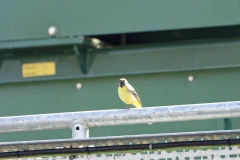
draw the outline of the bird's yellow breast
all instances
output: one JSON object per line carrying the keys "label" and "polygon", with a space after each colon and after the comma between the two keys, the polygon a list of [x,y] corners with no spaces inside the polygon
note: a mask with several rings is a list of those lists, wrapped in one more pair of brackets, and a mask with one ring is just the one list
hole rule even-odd
{"label": "bird's yellow breast", "polygon": [[138,108],[141,108],[141,105],[134,95],[130,92],[126,86],[122,87],[118,87],[118,93],[120,98],[123,102],[127,104],[131,104]]}

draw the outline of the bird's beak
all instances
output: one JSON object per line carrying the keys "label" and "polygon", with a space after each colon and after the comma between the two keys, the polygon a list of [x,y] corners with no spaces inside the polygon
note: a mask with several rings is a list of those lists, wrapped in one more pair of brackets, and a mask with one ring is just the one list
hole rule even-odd
{"label": "bird's beak", "polygon": [[120,79],[119,78],[120,82],[120,83],[124,83],[124,81]]}

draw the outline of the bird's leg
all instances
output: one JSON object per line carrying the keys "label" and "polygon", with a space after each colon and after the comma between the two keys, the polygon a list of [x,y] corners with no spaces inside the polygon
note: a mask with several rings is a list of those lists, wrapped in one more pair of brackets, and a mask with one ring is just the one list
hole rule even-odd
{"label": "bird's leg", "polygon": [[128,106],[128,104],[126,104],[126,108],[123,109],[130,109]]}
{"label": "bird's leg", "polygon": [[132,106],[132,101],[129,109],[132,109],[133,105]]}
{"label": "bird's leg", "polygon": [[131,109],[131,104],[129,107],[129,104],[126,104],[126,109]]}

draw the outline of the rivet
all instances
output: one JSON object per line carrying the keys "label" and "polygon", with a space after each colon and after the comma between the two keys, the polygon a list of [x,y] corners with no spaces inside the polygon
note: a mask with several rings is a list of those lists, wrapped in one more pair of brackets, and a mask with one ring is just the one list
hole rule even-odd
{"label": "rivet", "polygon": [[49,26],[48,33],[50,36],[55,36],[57,33],[57,28],[55,26],[51,26],[50,28]]}
{"label": "rivet", "polygon": [[82,87],[82,82],[81,84],[80,82],[76,84],[76,87],[79,91]]}
{"label": "rivet", "polygon": [[194,76],[190,75],[188,77],[188,81],[191,82],[195,81],[194,80]]}

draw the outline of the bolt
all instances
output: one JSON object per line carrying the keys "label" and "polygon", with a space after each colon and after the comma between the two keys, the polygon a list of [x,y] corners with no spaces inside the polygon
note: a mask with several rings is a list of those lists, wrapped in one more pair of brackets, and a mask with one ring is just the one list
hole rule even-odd
{"label": "bolt", "polygon": [[57,32],[57,28],[55,26],[51,26],[50,28],[49,26],[48,33],[50,36],[56,36]]}
{"label": "bolt", "polygon": [[101,45],[96,45],[96,48],[99,48],[97,49],[101,48]]}
{"label": "bolt", "polygon": [[191,82],[195,81],[194,80],[194,77],[191,75],[188,76],[188,81]]}
{"label": "bolt", "polygon": [[82,87],[82,82],[81,84],[80,82],[76,84],[76,87],[79,91]]}

